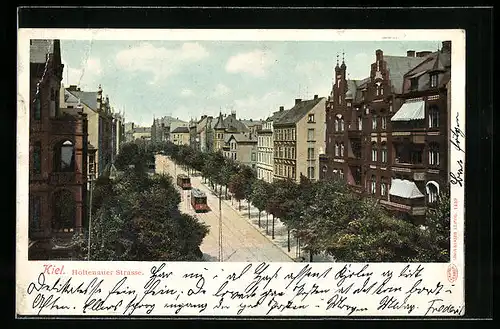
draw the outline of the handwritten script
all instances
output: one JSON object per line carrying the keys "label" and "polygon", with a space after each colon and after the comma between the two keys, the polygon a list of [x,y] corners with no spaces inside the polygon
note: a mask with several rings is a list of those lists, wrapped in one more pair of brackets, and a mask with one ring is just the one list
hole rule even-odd
{"label": "handwritten script", "polygon": [[[139,275],[101,275],[67,275],[65,270],[56,271],[57,265],[53,267],[44,265],[34,280],[27,285],[23,298],[30,314],[71,314],[94,315],[257,315],[280,316],[334,315],[361,316],[382,314],[417,315],[462,315],[464,306],[452,298],[454,286],[438,278],[422,264],[400,264],[391,267],[368,264],[302,264],[298,267],[274,263],[233,263],[225,266],[213,264],[190,266],[183,269],[168,263],[159,263],[149,268]],[[68,273],[82,273],[67,268]],[[84,273],[93,274],[92,270]]]}
{"label": "handwritten script", "polygon": [[[462,152],[460,153],[465,153],[463,146],[465,139],[465,132],[461,129],[459,119],[459,114],[457,113],[455,120],[455,126],[451,130],[451,143],[457,151]],[[454,172],[450,172],[450,183],[454,185],[458,185],[461,187],[463,186],[464,164],[463,159],[459,159],[456,161],[458,169]]]}

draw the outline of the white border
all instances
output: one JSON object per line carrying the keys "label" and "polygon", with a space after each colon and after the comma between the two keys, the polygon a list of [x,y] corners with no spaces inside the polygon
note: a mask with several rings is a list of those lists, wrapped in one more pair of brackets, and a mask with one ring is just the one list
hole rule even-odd
{"label": "white border", "polygon": [[[27,261],[28,229],[28,204],[29,122],[28,118],[29,82],[29,39],[146,40],[162,40],[279,41],[385,41],[452,40],[452,78],[451,93],[452,97],[451,118],[459,117],[461,130],[465,131],[465,30],[459,30],[217,30],[191,30],[169,29],[165,30],[121,29],[18,29],[18,76],[17,169],[16,274],[16,313],[26,315],[33,314],[32,304],[33,296],[27,295],[26,290],[29,282],[36,281],[44,263],[63,264],[67,267],[111,269],[121,267],[140,269],[148,272],[151,265],[143,262],[91,262],[45,262]],[[456,216],[456,225],[452,226],[451,235],[456,234],[457,252],[450,262],[458,268],[458,278],[450,296],[443,296],[444,302],[449,302],[458,307],[464,303],[464,189],[451,184],[451,200],[458,203],[451,207],[452,219]],[[228,271],[239,271],[246,264],[236,263],[168,263],[179,271],[184,271],[206,267],[211,274],[224,270]],[[407,309],[376,311],[377,300],[369,296],[353,299],[358,306],[368,305],[370,311],[352,315],[372,316],[383,315],[407,315]],[[431,286],[437,279],[447,283],[447,272],[449,264],[424,264],[425,268],[424,283],[428,281]],[[348,313],[344,310],[329,311],[311,309],[303,312],[292,310],[282,312],[279,316],[342,316]],[[389,270],[400,271],[405,264],[374,264],[369,266],[376,274]],[[414,297],[414,305],[422,305],[412,315],[423,315],[430,298],[421,294]],[[450,146],[451,172],[458,170],[457,160],[462,159],[465,167],[465,156]],[[272,268],[281,266],[288,271],[299,271],[305,265],[298,263],[285,264],[271,263]],[[334,270],[339,270],[344,264],[319,264],[313,263],[314,270],[323,270],[329,266],[334,266]],[[237,316],[234,311],[218,311],[212,310],[202,315],[214,315]],[[82,314],[77,310],[57,311],[52,310],[49,314]],[[265,315],[264,308],[258,308],[242,315]],[[74,296],[68,301],[78,306],[86,298]],[[176,316],[172,312],[160,311],[150,315]],[[138,287],[142,287],[143,283],[138,277],[129,279]],[[112,313],[108,312],[98,312],[87,315],[100,316]],[[203,298],[210,303],[215,303],[213,296]],[[194,311],[182,314],[195,316],[200,314]],[[437,316],[456,315],[440,313],[431,315]],[[276,282],[274,287],[280,288],[281,283]],[[364,264],[351,264],[360,268]],[[465,140],[460,145],[465,149]],[[329,286],[333,282],[322,282]],[[143,314],[138,310],[135,314]]]}

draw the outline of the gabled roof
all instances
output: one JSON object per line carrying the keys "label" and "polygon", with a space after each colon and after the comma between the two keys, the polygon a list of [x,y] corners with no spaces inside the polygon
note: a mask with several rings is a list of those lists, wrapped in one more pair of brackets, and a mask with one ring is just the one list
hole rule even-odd
{"label": "gabled roof", "polygon": [[170,133],[189,133],[189,128],[185,126],[180,126],[176,128]]}
{"label": "gabled roof", "polygon": [[[96,92],[77,91],[65,89],[72,95],[77,99],[80,99],[81,103],[83,103],[93,110],[96,111],[98,110],[97,101],[97,97],[98,93]],[[66,96],[66,91],[65,93],[65,98]],[[65,102],[69,103],[68,101]]]}
{"label": "gabled roof", "polygon": [[404,75],[416,66],[420,64],[428,58],[424,57],[419,57],[397,56],[385,56],[384,54],[384,59],[387,65],[387,68],[389,72],[389,78],[391,82],[394,93],[399,94],[402,92],[404,78]]}
{"label": "gabled roof", "polygon": [[257,139],[252,136],[251,138],[250,134],[246,133],[237,133],[233,134],[229,134],[226,136],[225,137],[225,142],[226,144],[230,142],[230,140],[234,139],[237,143],[257,143]]}
{"label": "gabled roof", "polygon": [[47,58],[47,54],[50,54],[54,52],[54,40],[37,40],[33,39],[35,40],[30,40],[30,63],[45,63]]}
{"label": "gabled roof", "polygon": [[273,122],[273,125],[280,125],[293,124],[297,122],[302,118],[313,108],[322,100],[325,98],[323,97],[318,97],[318,98],[310,100],[301,101],[293,107],[286,112],[281,118]]}
{"label": "gabled roof", "polygon": [[[438,51],[431,54],[427,57],[427,60],[418,65],[407,72],[404,77],[408,79],[418,79],[418,90],[421,91],[426,90],[430,88],[430,77],[429,73],[434,72],[440,74],[438,81],[438,86],[442,86],[446,84],[449,80],[450,76],[450,67],[446,65],[451,62],[451,54],[444,52]],[[405,86],[403,93],[408,91]]]}
{"label": "gabled roof", "polygon": [[249,128],[242,122],[241,121],[236,119],[235,115],[228,115],[224,120],[224,126],[225,126],[227,130],[239,132],[248,132]]}

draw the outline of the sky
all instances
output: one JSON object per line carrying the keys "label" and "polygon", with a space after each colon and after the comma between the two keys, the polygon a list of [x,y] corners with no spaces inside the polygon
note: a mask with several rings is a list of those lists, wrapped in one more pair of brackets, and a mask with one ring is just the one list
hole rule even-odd
{"label": "sky", "polygon": [[115,110],[124,112],[126,121],[143,126],[151,126],[154,117],[158,118],[167,115],[187,121],[198,118],[203,114],[217,116],[219,112],[228,113],[234,110],[239,119],[264,119],[283,106],[287,109],[293,106],[295,98],[309,99],[316,94],[322,97],[328,96],[331,90],[333,74],[338,53],[341,62],[343,51],[349,79],[362,79],[369,76],[370,64],[375,61],[375,50],[382,49],[385,55],[406,56],[407,50],[422,51],[426,50],[435,51],[442,43],[437,41],[244,41],[155,41],[61,40],[61,54],[64,65],[63,82],[65,86],[78,85],[83,91],[96,91],[101,83],[103,94],[109,96],[110,103]]}

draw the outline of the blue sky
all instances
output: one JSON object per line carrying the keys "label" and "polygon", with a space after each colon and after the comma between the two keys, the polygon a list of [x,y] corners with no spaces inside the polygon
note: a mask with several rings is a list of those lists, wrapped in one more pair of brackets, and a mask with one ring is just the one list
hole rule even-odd
{"label": "blue sky", "polygon": [[101,83],[104,95],[109,95],[110,103],[115,109],[125,111],[127,121],[142,125],[151,125],[153,118],[168,115],[182,119],[198,118],[203,114],[216,116],[221,111],[225,113],[235,110],[239,119],[264,119],[282,105],[286,108],[292,107],[295,98],[311,98],[317,93],[320,97],[329,95],[337,55],[344,51],[349,78],[362,79],[369,75],[370,64],[374,61],[376,49],[382,49],[386,55],[406,56],[406,50],[437,50],[441,43],[437,41],[378,41],[374,42],[358,41],[241,41],[147,41],[61,40],[62,59],[65,65],[63,81],[64,85],[79,85],[84,91],[95,91]]}

